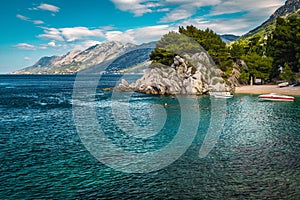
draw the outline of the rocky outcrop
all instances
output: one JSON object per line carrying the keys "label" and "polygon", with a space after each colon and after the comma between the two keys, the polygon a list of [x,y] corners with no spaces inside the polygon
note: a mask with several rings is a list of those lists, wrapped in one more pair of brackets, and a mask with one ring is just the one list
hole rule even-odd
{"label": "rocky outcrop", "polygon": [[133,91],[147,94],[164,95],[172,95],[181,94],[200,95],[205,94],[211,91],[216,92],[221,92],[230,91],[234,90],[228,86],[220,75],[222,70],[217,69],[213,62],[206,52],[201,52],[191,55],[175,56],[172,66],[167,66],[160,64],[156,64],[152,63],[149,68],[145,72],[142,78],[141,78],[134,83],[128,84],[126,80],[122,80],[120,84],[114,90],[125,91]]}

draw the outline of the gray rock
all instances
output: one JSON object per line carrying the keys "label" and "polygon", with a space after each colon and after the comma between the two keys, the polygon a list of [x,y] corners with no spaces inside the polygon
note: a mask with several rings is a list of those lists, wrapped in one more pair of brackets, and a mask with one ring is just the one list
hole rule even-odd
{"label": "gray rock", "polygon": [[134,83],[130,85],[124,80],[121,81],[120,85],[115,88],[115,89],[123,91],[133,91],[148,94],[173,95],[177,94],[200,95],[205,94],[211,91],[218,92],[223,92],[232,91],[232,89],[228,86],[220,75],[221,71],[214,64],[212,60],[206,52],[202,52],[191,55],[176,56],[173,63],[170,67],[159,65],[153,65],[154,67],[145,70],[143,77],[138,80]]}

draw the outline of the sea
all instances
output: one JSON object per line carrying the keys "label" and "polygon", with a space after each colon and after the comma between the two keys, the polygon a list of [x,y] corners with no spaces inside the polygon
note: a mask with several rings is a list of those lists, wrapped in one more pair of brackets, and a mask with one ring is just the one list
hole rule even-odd
{"label": "sea", "polygon": [[140,75],[90,75],[78,74],[76,75],[0,75],[0,199],[167,199],[279,199],[296,200],[300,199],[300,97],[296,97],[294,102],[272,102],[260,101],[257,95],[246,95],[236,94],[232,99],[215,99],[208,96],[158,96],[127,92],[121,92],[109,89],[119,83],[121,78],[125,78],[130,83],[137,79]]}

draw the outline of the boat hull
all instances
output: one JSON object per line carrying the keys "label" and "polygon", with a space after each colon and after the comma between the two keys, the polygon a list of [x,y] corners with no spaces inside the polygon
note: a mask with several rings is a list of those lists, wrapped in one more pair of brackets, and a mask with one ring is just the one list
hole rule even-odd
{"label": "boat hull", "polygon": [[294,101],[294,97],[290,96],[282,95],[272,94],[268,94],[266,95],[261,95],[260,94],[259,99],[263,100],[274,101]]}

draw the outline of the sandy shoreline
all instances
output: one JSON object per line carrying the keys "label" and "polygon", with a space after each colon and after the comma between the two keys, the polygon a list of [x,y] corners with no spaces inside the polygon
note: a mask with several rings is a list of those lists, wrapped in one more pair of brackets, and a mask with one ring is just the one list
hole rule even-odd
{"label": "sandy shoreline", "polygon": [[236,87],[235,93],[240,94],[261,94],[274,93],[288,95],[293,95],[300,96],[300,86],[294,87],[284,87],[280,88],[276,85],[255,85],[253,86],[248,86]]}

